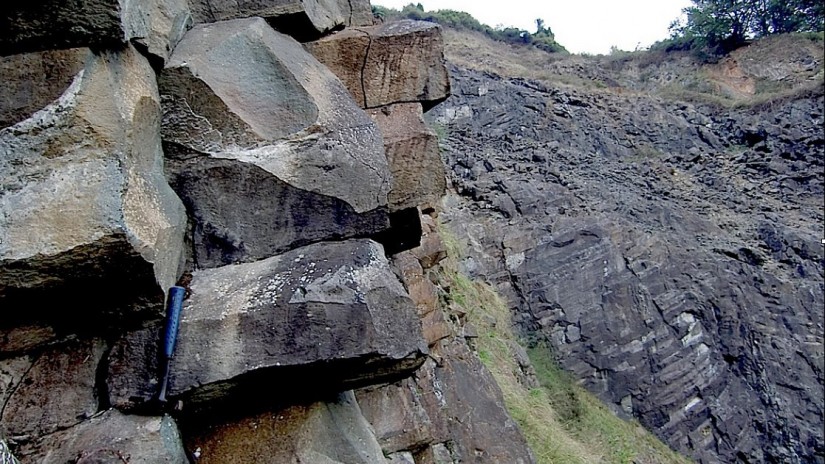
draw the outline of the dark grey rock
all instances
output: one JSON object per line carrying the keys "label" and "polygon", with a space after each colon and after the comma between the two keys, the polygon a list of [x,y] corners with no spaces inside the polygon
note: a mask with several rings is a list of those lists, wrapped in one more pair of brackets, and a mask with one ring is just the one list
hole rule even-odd
{"label": "dark grey rock", "polygon": [[[32,363],[26,358],[10,361],[10,366],[30,363],[23,375],[9,383],[8,398],[0,397],[0,432],[19,441],[38,437],[73,426],[90,417],[98,411],[98,401],[95,382],[98,365],[104,354],[105,346],[101,341],[83,341],[56,346],[38,355]],[[59,398],[59,406],[54,402]]]}
{"label": "dark grey rock", "polygon": [[[824,100],[821,91],[809,92],[768,105],[730,110],[634,95],[557,88],[520,79],[509,79],[453,68],[454,96],[431,111],[431,118],[450,124],[444,154],[458,196],[447,199],[441,217],[458,236],[473,237],[463,269],[494,284],[508,299],[526,340],[549,340],[561,364],[618,411],[624,408],[671,446],[703,462],[820,462],[825,454],[821,425],[825,408],[823,289],[822,206],[825,135],[821,130]],[[564,108],[564,115],[552,113],[555,106]],[[536,107],[543,117],[523,108]]]}
{"label": "dark grey rock", "polygon": [[117,48],[130,41],[142,51],[161,62],[167,58],[177,42],[192,22],[187,0],[140,0],[125,2],[114,0],[85,0],[81,2],[68,2],[60,0],[46,0],[35,3],[17,2],[7,5],[0,14],[0,56],[36,51],[82,47]]}
{"label": "dark grey rock", "polygon": [[317,38],[321,35],[346,26],[367,26],[372,24],[373,19],[369,0],[243,0],[239,1],[217,0],[189,0],[196,22],[205,23],[253,17],[265,18],[281,31],[302,40]]}
{"label": "dark grey rock", "polygon": [[338,80],[294,40],[271,29],[261,18],[219,22],[194,28],[178,46],[159,80],[164,107],[163,134],[168,160],[167,169],[171,184],[187,205],[194,224],[195,263],[199,268],[257,260],[317,241],[369,235],[388,228],[387,195],[392,181],[378,127],[354,102]]}
{"label": "dark grey rock", "polygon": [[189,463],[177,426],[171,416],[149,417],[125,415],[115,410],[109,410],[75,426],[46,436],[37,441],[20,447],[17,455],[25,462],[35,462],[45,464],[63,464],[68,462],[87,463],[108,463],[115,464],[125,462],[140,464],[185,464]]}
{"label": "dark grey rock", "polygon": [[[343,242],[315,244],[258,262],[195,272],[191,284],[191,296],[185,302],[176,352],[171,368],[169,391],[170,397],[182,399],[193,408],[211,407],[211,403],[232,403],[260,408],[290,392],[300,396],[313,391],[325,392],[389,381],[408,375],[420,365],[426,353],[414,305],[391,270],[380,245],[368,240],[352,240]],[[108,383],[112,405],[129,409],[150,398],[155,391],[157,330],[148,329],[129,334],[116,344],[110,357]]]}

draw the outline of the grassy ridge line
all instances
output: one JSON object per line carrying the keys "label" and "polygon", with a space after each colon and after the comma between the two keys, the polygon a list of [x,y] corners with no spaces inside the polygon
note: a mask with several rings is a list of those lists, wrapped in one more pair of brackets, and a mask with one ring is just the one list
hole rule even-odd
{"label": "grassy ridge line", "polygon": [[420,3],[416,5],[411,3],[399,10],[378,6],[372,6],[374,16],[385,21],[390,20],[409,19],[433,22],[443,26],[461,30],[478,32],[493,40],[523,47],[534,48],[549,53],[568,53],[564,46],[555,41],[555,37],[550,28],[544,27],[544,20],[537,20],[537,29],[534,33],[515,27],[491,27],[480,22],[467,12],[447,9],[426,11]]}
{"label": "grassy ridge line", "polygon": [[[553,87],[570,88],[596,94],[613,94],[654,96],[670,101],[680,101],[714,106],[725,109],[754,108],[777,103],[786,100],[821,94],[825,77],[820,58],[814,68],[805,69],[800,65],[807,57],[814,61],[822,55],[825,38],[824,34],[788,34],[762,39],[738,50],[716,63],[705,63],[686,52],[667,52],[659,50],[614,53],[608,56],[550,55],[534,48],[515,46],[493,40],[480,33],[463,29],[444,28],[445,54],[448,61],[460,67],[494,74],[506,78],[524,78],[543,82]],[[754,85],[753,94],[736,91],[736,86],[747,80]],[[780,77],[770,77],[773,71],[781,71]]]}
{"label": "grassy ridge line", "polygon": [[460,249],[457,240],[441,226],[440,232],[448,250],[448,258],[442,262],[441,277],[444,288],[449,288],[451,303],[460,306],[467,314],[467,320],[479,330],[475,345],[479,357],[494,377],[502,391],[508,412],[519,425],[539,464],[612,463],[630,464],[661,463],[686,463],[690,461],[671,450],[637,423],[627,422],[617,417],[599,400],[581,387],[566,373],[559,369],[547,347],[539,346],[531,348],[528,353],[541,387],[531,388],[525,385],[524,375],[516,359],[517,339],[514,335],[508,307],[499,295],[488,284],[471,280],[459,271],[456,262]]}

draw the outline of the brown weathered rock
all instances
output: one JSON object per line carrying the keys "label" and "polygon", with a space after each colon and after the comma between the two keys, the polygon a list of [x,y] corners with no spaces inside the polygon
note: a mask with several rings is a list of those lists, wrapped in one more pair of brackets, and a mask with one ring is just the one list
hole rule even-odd
{"label": "brown weathered rock", "polygon": [[192,9],[196,22],[205,23],[253,17],[261,17],[267,19],[280,30],[297,38],[316,38],[322,34],[346,26],[357,26],[372,25],[373,19],[369,0],[245,0],[241,1],[215,0],[191,0]]}
{"label": "brown weathered rock", "polygon": [[29,118],[32,114],[58,99],[84,67],[90,53],[87,48],[73,49],[24,54],[7,57],[0,57],[0,74],[3,78],[4,87],[0,95],[0,129],[7,127]]}
{"label": "brown weathered rock", "polygon": [[106,348],[101,341],[83,341],[55,347],[39,355],[15,386],[7,398],[3,398],[0,419],[0,432],[11,437],[29,436],[37,437],[75,425],[98,411],[98,404],[95,390],[96,370]]}
{"label": "brown weathered rock", "polygon": [[129,416],[114,410],[109,410],[103,414],[81,423],[71,428],[48,435],[37,441],[18,448],[18,456],[25,462],[36,462],[40,464],[93,463],[119,464],[125,462],[132,464],[189,464],[176,423],[169,416],[157,417]]}
{"label": "brown weathered rock", "polygon": [[423,236],[419,247],[412,249],[411,252],[417,257],[421,264],[422,268],[429,269],[433,267],[447,257],[447,251],[446,246],[441,237],[437,232],[430,232]]}
{"label": "brown weathered rock", "polygon": [[388,228],[387,199],[391,178],[378,128],[364,112],[360,110],[337,79],[294,40],[271,29],[261,18],[229,21],[194,28],[179,45],[159,81],[164,103],[163,137],[166,144],[170,182],[187,205],[195,223],[194,234],[195,261],[200,268],[260,259],[312,242],[368,235]]}
{"label": "brown weathered rock", "polygon": [[441,310],[437,310],[424,315],[421,320],[423,336],[427,343],[430,347],[434,346],[437,342],[453,335],[453,331]]}
{"label": "brown weathered rock", "polygon": [[430,22],[404,20],[371,27],[350,28],[305,45],[311,53],[340,77],[362,108],[373,108],[401,102],[422,102],[426,109],[446,98],[450,92],[450,85],[443,55],[443,41],[440,27]]}
{"label": "brown weathered rock", "polygon": [[190,449],[199,450],[198,464],[250,464],[265,463],[292,464],[307,463],[330,464],[384,464],[384,457],[369,424],[362,414],[352,392],[344,392],[331,401],[314,403],[304,406],[294,406],[226,423],[204,427],[200,424],[193,424],[192,430],[187,430],[187,444]]}
{"label": "brown weathered rock", "polygon": [[441,365],[429,360],[416,374],[415,380],[422,405],[431,421],[434,443],[450,442],[449,452],[444,456],[446,449],[433,444],[431,451],[432,462],[445,462],[441,458],[449,458],[451,462],[466,462],[470,461],[498,463],[533,463],[534,459],[520,431],[505,409],[501,392],[494,379],[476,356],[472,354],[462,339],[452,338],[440,344]]}
{"label": "brown weathered rock", "polygon": [[[191,297],[185,302],[176,353],[172,363],[169,393],[195,407],[221,401],[260,405],[280,396],[274,392],[340,391],[342,387],[361,386],[388,381],[407,375],[420,365],[426,352],[414,306],[391,270],[380,246],[370,240],[353,240],[343,242],[316,244],[253,263],[195,272],[191,285]],[[156,348],[157,332],[148,329],[125,336],[112,350],[108,383],[113,406],[128,408],[154,394],[153,377],[155,372],[153,352]]]}
{"label": "brown weathered rock", "polygon": [[417,308],[419,317],[423,317],[439,308],[439,301],[436,287],[424,274],[424,272],[417,258],[409,251],[404,251],[393,256],[393,264],[399,272],[400,277]]}
{"label": "brown weathered rock", "polygon": [[406,379],[395,384],[378,387],[370,387],[356,391],[356,395],[362,412],[371,425],[384,453],[389,454],[397,453],[409,450],[417,450],[430,444],[433,439],[430,420],[426,411],[420,401],[418,389],[413,379]]}
{"label": "brown weathered rock", "polygon": [[446,190],[446,181],[443,163],[440,156],[437,135],[424,124],[421,105],[417,103],[402,103],[387,106],[369,111],[370,116],[375,120],[382,132],[386,154],[394,180],[392,189],[389,194],[390,210],[397,210],[425,205],[435,205]]}
{"label": "brown weathered rock", "polygon": [[494,379],[461,338],[452,337],[437,344],[431,356],[413,377],[394,384],[365,388],[356,392],[362,411],[373,427],[384,453],[404,464],[408,454],[414,455],[414,462],[426,464],[450,464],[462,462],[517,463],[525,464],[535,462],[519,429],[506,412],[501,392]]}
{"label": "brown weathered rock", "polygon": [[[7,403],[8,399],[20,384],[27,372],[31,367],[34,361],[33,356],[21,356],[21,357],[6,359],[0,361],[0,413],[3,407]],[[0,425],[0,437],[3,437],[2,427]]]}
{"label": "brown weathered rock", "polygon": [[7,55],[52,49],[60,49],[78,47],[116,47],[130,41],[156,59],[165,60],[192,21],[186,0],[137,0],[126,2],[119,0],[86,0],[79,2],[56,0],[44,0],[36,2],[15,2],[5,5],[0,16],[0,55]]}
{"label": "brown weathered rock", "polygon": [[[164,291],[177,280],[181,261],[185,214],[184,207],[164,179],[159,131],[160,107],[154,73],[147,60],[132,47],[119,52],[67,51],[69,65],[55,68],[55,87],[46,90],[41,102],[60,92],[62,85],[71,82],[58,99],[24,119],[0,131],[0,314],[0,339],[17,339],[10,329],[46,320],[81,329],[103,322],[97,316],[103,313],[119,316],[106,322],[126,324],[135,319],[157,315],[162,306]],[[35,64],[41,61],[45,67],[54,53],[9,56],[5,66]],[[10,123],[33,111],[35,107],[13,107]],[[85,59],[82,72],[70,78],[81,59]],[[14,79],[28,80],[26,73],[19,73]],[[26,87],[18,82],[9,83],[16,88]],[[25,95],[11,99],[20,102],[25,100]]]}

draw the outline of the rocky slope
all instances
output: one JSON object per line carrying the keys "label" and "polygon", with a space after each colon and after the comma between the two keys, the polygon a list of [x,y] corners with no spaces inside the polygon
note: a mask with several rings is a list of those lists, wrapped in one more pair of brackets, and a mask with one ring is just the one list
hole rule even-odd
{"label": "rocky slope", "polygon": [[[463,336],[448,323],[442,295],[426,274],[444,258],[444,247],[434,228],[434,208],[446,186],[435,133],[423,125],[422,112],[450,95],[440,27],[418,22],[373,25],[368,1],[284,1],[140,0],[136,1],[49,2],[5,7],[0,16],[0,273],[0,462],[14,462],[8,448],[24,463],[385,463],[534,462],[530,450],[503,405],[500,391]],[[157,400],[165,358],[160,356],[165,297],[174,283],[186,288],[175,356],[169,361],[166,405]]]}
{"label": "rocky slope", "polygon": [[[461,265],[470,275],[485,278],[507,297],[524,338],[551,343],[558,361],[621,414],[635,417],[673,447],[702,462],[756,462],[819,463],[825,461],[823,349],[823,214],[825,139],[823,131],[822,45],[802,40],[789,52],[750,48],[718,65],[737,71],[736,79],[787,85],[789,91],[758,104],[719,105],[659,96],[667,75],[685,75],[683,63],[629,60],[605,72],[604,64],[579,58],[548,62],[543,81],[491,73],[480,54],[472,67],[452,67],[453,96],[429,113],[432,122],[446,126],[443,153],[455,193],[445,200],[444,222],[467,243],[470,254]],[[446,46],[454,63],[472,64],[476,38],[457,35]],[[751,62],[760,52],[776,59],[772,75]],[[639,68],[648,73],[648,92],[635,91],[627,82],[638,82]],[[615,78],[599,85],[570,86],[570,82],[595,81],[606,74]],[[553,80],[552,75],[566,69],[575,79]],[[507,63],[509,51],[500,47],[498,63]],[[692,71],[712,72],[685,58]],[[731,83],[730,73],[716,77]]]}

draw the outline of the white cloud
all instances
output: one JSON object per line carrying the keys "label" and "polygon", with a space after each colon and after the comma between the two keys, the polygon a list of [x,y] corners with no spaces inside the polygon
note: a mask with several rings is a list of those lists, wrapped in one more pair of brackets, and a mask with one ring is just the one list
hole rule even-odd
{"label": "white cloud", "polygon": [[[469,12],[481,22],[494,26],[498,25],[513,26],[531,31],[535,31],[535,18],[542,18],[556,35],[556,40],[573,53],[608,53],[612,45],[624,50],[634,50],[637,46],[644,48],[659,40],[668,38],[668,25],[681,14],[681,10],[691,4],[689,0],[512,0],[503,2],[499,0],[426,0],[420,2],[426,10],[451,9]],[[372,4],[399,9],[408,3],[419,3],[408,0],[374,0]]]}

